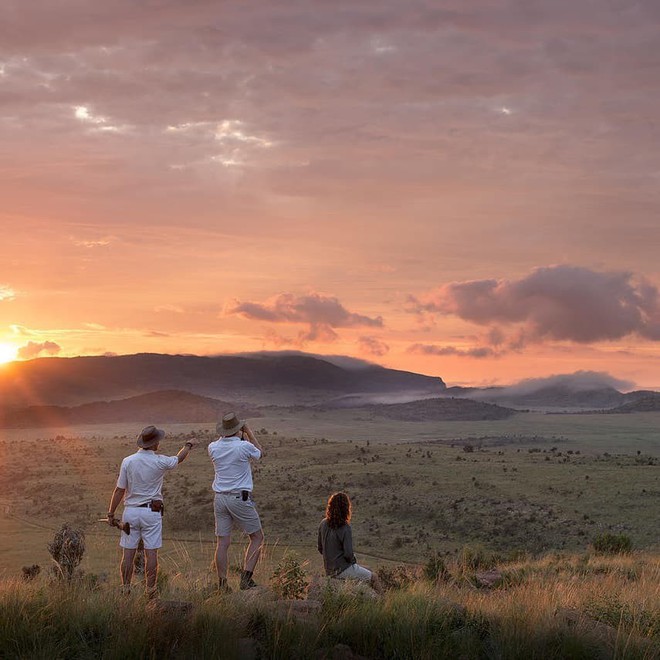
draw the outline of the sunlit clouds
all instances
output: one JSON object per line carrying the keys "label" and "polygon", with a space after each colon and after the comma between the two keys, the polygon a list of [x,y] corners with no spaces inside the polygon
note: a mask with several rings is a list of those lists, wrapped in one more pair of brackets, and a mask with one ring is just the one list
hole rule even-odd
{"label": "sunlit clouds", "polygon": [[61,347],[56,342],[47,341],[39,343],[39,342],[28,341],[27,344],[17,349],[17,357],[21,359],[32,359],[44,355],[56,355],[61,351]]}
{"label": "sunlit clouds", "polygon": [[64,2],[6,0],[0,28],[0,227],[0,340],[39,357],[148,351],[210,354],[284,348],[360,356],[388,366],[439,375],[449,382],[491,382],[580,370],[606,371],[645,386],[660,386],[658,219],[660,213],[659,150],[660,13],[655,2],[594,6],[581,0],[516,4],[487,0],[347,2],[197,3]]}
{"label": "sunlit clouds", "polygon": [[9,286],[4,284],[0,284],[0,302],[4,301],[13,300],[16,294],[14,290]]}

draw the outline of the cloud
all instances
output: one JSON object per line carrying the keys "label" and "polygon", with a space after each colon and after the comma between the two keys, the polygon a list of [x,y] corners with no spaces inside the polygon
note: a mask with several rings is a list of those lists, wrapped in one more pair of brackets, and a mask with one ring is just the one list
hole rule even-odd
{"label": "cloud", "polygon": [[56,343],[51,341],[37,342],[29,341],[27,344],[19,348],[17,354],[20,359],[26,360],[38,357],[40,354],[45,353],[49,355],[56,355],[61,351],[61,347]]}
{"label": "cloud", "polygon": [[441,346],[417,343],[410,346],[407,350],[408,353],[415,354],[435,356],[462,356],[476,358],[498,357],[500,353],[489,347],[475,347],[467,349],[460,349],[449,346]]}
{"label": "cloud", "polygon": [[15,292],[12,288],[5,284],[0,284],[0,302],[7,300],[13,300],[15,297]]}
{"label": "cloud", "polygon": [[33,336],[36,334],[31,330],[24,326],[14,324],[10,326],[13,334],[23,336]]}
{"label": "cloud", "polygon": [[613,271],[600,272],[577,266],[558,265],[534,269],[529,275],[517,280],[499,280],[491,279],[455,282],[440,287],[419,298],[410,296],[408,310],[418,314],[454,315],[466,321],[491,327],[491,344],[503,343],[504,337],[498,326],[516,327],[518,333],[512,342],[520,347],[527,341],[557,340],[584,343],[618,339],[633,334],[652,340],[660,340],[660,298],[656,287],[642,278],[635,280],[632,273]]}
{"label": "cloud", "polygon": [[115,237],[102,237],[102,238],[86,240],[73,238],[71,239],[73,243],[76,247],[83,247],[89,249],[100,248],[109,246],[113,241]]}
{"label": "cloud", "polygon": [[[631,390],[634,386],[634,382],[617,378],[606,372],[586,371],[579,371],[569,374],[557,374],[542,378],[526,379],[512,385],[501,388],[497,391],[509,395],[523,395],[530,394],[542,389],[556,387],[568,390],[572,392],[578,392],[604,388],[612,388],[622,391]],[[489,397],[491,393],[484,391],[470,394],[471,398]]]}
{"label": "cloud", "polygon": [[225,313],[231,315],[239,315],[247,319],[272,323],[308,324],[308,329],[299,333],[298,342],[302,344],[308,341],[331,343],[338,337],[334,328],[355,327],[383,327],[382,317],[370,317],[347,310],[336,297],[315,293],[299,296],[288,293],[278,295],[264,303],[233,301],[225,308]]}
{"label": "cloud", "polygon": [[358,340],[358,348],[360,353],[364,355],[368,355],[376,357],[381,357],[385,355],[389,352],[389,347],[386,343],[375,337],[371,336],[361,336]]}

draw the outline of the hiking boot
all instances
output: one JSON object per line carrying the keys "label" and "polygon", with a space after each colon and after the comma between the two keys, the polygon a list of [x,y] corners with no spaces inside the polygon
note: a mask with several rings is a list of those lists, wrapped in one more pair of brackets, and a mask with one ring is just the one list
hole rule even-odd
{"label": "hiking boot", "polygon": [[243,571],[241,575],[240,584],[240,590],[247,590],[258,586],[252,578],[252,571]]}
{"label": "hiking boot", "polygon": [[227,594],[233,593],[232,592],[232,590],[228,583],[226,578],[220,578],[219,583],[218,589],[220,593]]}

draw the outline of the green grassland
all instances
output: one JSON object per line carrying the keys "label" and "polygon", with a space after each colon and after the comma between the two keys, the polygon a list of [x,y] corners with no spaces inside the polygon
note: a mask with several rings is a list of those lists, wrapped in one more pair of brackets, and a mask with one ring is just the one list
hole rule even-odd
{"label": "green grassland", "polygon": [[[186,615],[146,606],[137,587],[128,599],[118,594],[118,533],[96,519],[104,515],[122,458],[135,450],[134,435],[146,423],[0,432],[0,657],[87,658],[217,657],[312,658],[352,657],[352,652],[366,658],[660,658],[660,568],[657,531],[660,527],[660,449],[656,415],[558,415],[520,414],[506,420],[486,422],[400,423],[357,410],[321,412],[275,410],[272,415],[251,420],[267,452],[255,469],[255,494],[268,542],[255,578],[265,586],[285,554],[294,552],[316,592],[298,608],[267,590],[218,596],[211,564],[214,547],[211,482],[214,473],[204,447],[213,439],[213,425],[171,425],[161,450],[173,455],[188,437],[198,437],[201,446],[165,480],[166,515],[159,584],[163,600],[187,603]],[[382,598],[324,581],[315,544],[317,527],[328,495],[339,488],[349,492],[354,502],[354,535],[359,561],[378,570],[390,588]],[[46,544],[65,520],[86,530],[86,551],[79,578],[66,585],[53,579]],[[636,551],[623,557],[598,557],[588,544],[603,531],[629,536]],[[244,544],[238,535],[230,556],[230,584],[236,587]],[[44,568],[35,582],[20,583],[21,566],[37,563]],[[493,588],[480,586],[478,571],[496,566],[500,574]],[[444,566],[430,582],[428,567]]]}
{"label": "green grassland", "polygon": [[[476,543],[504,555],[523,552],[534,554],[556,549],[583,550],[595,535],[608,531],[630,535],[636,548],[657,548],[660,525],[660,445],[657,416],[652,413],[624,415],[562,415],[520,414],[506,421],[406,423],[367,417],[361,410],[318,412],[278,410],[252,422],[266,448],[266,457],[255,469],[255,496],[272,553],[294,548],[317,571],[320,566],[315,547],[315,533],[328,495],[339,488],[350,493],[354,503],[354,534],[359,557],[367,564],[396,561],[420,562],[433,551],[454,555],[463,545]],[[84,528],[88,537],[87,570],[112,571],[117,560],[116,533],[94,520],[105,513],[121,459],[134,450],[134,434],[141,425],[118,424],[56,429],[0,431],[0,548],[5,575],[15,575],[23,564],[48,563],[45,545],[61,522],[68,521]],[[202,444],[180,468],[166,476],[166,500],[164,566],[176,572],[182,552],[196,568],[208,569],[214,543],[211,488],[212,468],[204,447],[214,438],[210,426],[171,425],[161,451],[174,454],[186,437],[197,436]]]}

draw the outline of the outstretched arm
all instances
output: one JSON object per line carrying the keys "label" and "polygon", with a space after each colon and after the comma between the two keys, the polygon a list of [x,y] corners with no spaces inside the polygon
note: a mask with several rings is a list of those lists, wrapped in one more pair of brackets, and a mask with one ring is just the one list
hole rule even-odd
{"label": "outstretched arm", "polygon": [[187,457],[192,449],[199,443],[195,440],[188,440],[184,445],[177,454],[177,458],[180,465]]}

